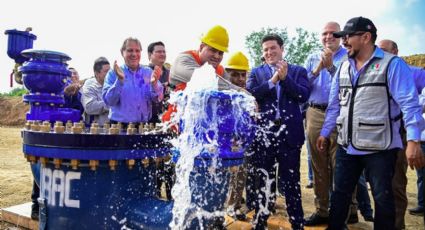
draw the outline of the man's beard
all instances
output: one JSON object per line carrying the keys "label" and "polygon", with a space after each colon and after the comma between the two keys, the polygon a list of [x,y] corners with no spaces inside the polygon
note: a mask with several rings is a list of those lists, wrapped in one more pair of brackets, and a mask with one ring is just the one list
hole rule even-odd
{"label": "man's beard", "polygon": [[353,59],[358,55],[359,51],[360,50],[351,50],[353,51],[348,53],[348,57]]}

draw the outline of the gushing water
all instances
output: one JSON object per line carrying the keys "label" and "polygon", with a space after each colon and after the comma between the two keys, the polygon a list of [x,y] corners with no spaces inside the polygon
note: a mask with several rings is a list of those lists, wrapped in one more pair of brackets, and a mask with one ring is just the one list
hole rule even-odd
{"label": "gushing water", "polygon": [[177,150],[179,156],[176,165],[176,182],[172,190],[172,195],[174,199],[173,216],[170,226],[173,229],[185,229],[193,227],[194,222],[197,228],[203,229],[206,225],[206,221],[218,216],[224,216],[223,210],[224,200],[220,200],[220,194],[227,194],[229,172],[224,162],[225,159],[232,159],[235,155],[234,147],[245,148],[252,138],[253,130],[252,118],[255,110],[255,100],[252,96],[232,90],[218,91],[218,81],[213,68],[209,65],[204,65],[202,68],[196,69],[186,89],[171,95],[170,102],[177,105],[177,112],[172,119],[172,123],[179,124],[180,133],[177,138],[172,140],[172,143]]}

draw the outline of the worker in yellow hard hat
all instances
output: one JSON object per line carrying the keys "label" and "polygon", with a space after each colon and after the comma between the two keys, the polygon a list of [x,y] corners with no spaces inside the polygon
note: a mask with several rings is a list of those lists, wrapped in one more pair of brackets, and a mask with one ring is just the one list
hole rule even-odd
{"label": "worker in yellow hard hat", "polygon": [[[233,85],[229,82],[229,75],[225,72],[224,67],[220,65],[223,58],[224,52],[228,52],[229,39],[227,31],[223,26],[216,25],[203,34],[200,39],[201,42],[197,50],[190,50],[179,54],[172,65],[170,72],[169,84],[175,91],[179,90],[183,90],[186,88],[186,84],[190,81],[194,70],[200,67],[206,63],[212,65],[219,79],[218,84],[222,87],[226,87],[226,89],[234,89],[238,90],[240,88]],[[172,114],[176,111],[174,106],[170,106],[167,112],[163,115],[162,120],[165,121],[169,121]]]}
{"label": "worker in yellow hard hat", "polygon": [[[228,34],[225,28],[219,25],[218,25],[211,28],[200,37],[200,43],[198,49],[183,52],[178,55],[173,64],[170,71],[169,85],[176,91],[179,90],[183,90],[186,88],[186,84],[190,81],[195,70],[206,64],[211,65],[215,70],[216,75],[218,78],[218,89],[240,89],[229,81],[229,76],[225,71],[224,67],[220,65],[223,58],[224,52],[228,52],[229,40]],[[224,229],[224,216],[219,212],[213,212],[212,216],[208,216],[208,221],[203,217],[204,220],[200,223],[204,228],[208,227],[208,229]],[[175,106],[170,105],[168,110],[162,117],[163,122],[170,121],[172,113],[176,112]],[[198,221],[202,220],[197,218],[189,221]],[[224,207],[218,206],[214,208],[220,209]],[[177,131],[177,125],[172,128]],[[193,172],[196,172],[195,168]]]}
{"label": "worker in yellow hard hat", "polygon": [[229,37],[225,28],[217,24],[200,37],[201,42],[197,50],[186,51],[178,55],[171,69],[170,76],[170,85],[179,90],[186,88],[186,83],[190,80],[195,69],[207,63],[213,66],[217,75],[224,77],[224,68],[220,64],[223,58],[224,52],[228,52]]}
{"label": "worker in yellow hard hat", "polygon": [[[228,216],[238,220],[246,221],[246,215],[242,209],[242,204],[243,192],[245,188],[247,174],[246,169],[245,163],[237,167],[235,171],[231,172],[231,175],[229,183],[229,194],[227,202],[227,212]],[[227,62],[225,66],[225,71],[229,74],[230,78],[230,82],[235,85],[244,89],[246,88],[246,83],[249,66],[248,60],[246,56],[241,52],[234,52],[230,57]]]}
{"label": "worker in yellow hard hat", "polygon": [[231,56],[228,60],[225,70],[230,76],[230,82],[237,86],[238,86],[244,89],[246,88],[247,73],[249,69],[249,65],[247,57],[241,52],[240,51],[231,55]]}

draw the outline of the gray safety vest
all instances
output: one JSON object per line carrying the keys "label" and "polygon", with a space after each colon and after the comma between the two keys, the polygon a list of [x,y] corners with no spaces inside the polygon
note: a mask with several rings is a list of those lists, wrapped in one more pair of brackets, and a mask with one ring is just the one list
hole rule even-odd
{"label": "gray safety vest", "polygon": [[387,70],[390,62],[395,56],[386,52],[383,58],[375,58],[370,61],[366,67],[365,72],[361,74],[357,80],[356,84],[353,88],[351,81],[352,77],[351,72],[351,67],[348,61],[343,62],[340,70],[339,79],[339,90],[340,114],[337,118],[337,123],[338,135],[337,142],[344,147],[350,144],[356,149],[362,151],[379,151],[388,149],[392,142],[392,121],[400,119],[400,114],[393,118],[391,116],[390,102],[391,98],[387,82]]}

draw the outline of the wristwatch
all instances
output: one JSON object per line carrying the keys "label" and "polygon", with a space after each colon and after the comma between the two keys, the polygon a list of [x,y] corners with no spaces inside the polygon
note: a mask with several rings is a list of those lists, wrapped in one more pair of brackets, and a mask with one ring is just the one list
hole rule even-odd
{"label": "wristwatch", "polygon": [[333,64],[331,67],[327,68],[328,72],[332,75],[336,72],[336,68]]}

